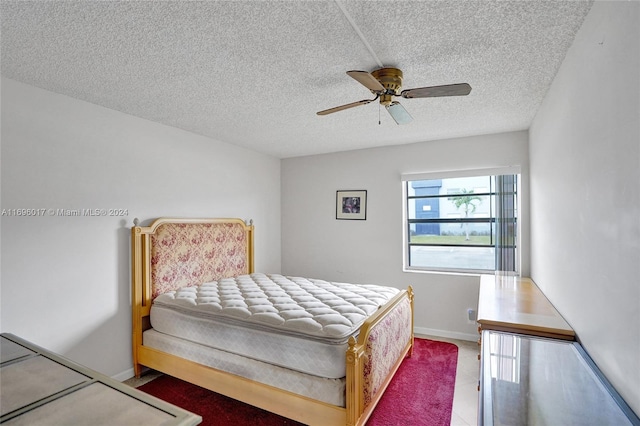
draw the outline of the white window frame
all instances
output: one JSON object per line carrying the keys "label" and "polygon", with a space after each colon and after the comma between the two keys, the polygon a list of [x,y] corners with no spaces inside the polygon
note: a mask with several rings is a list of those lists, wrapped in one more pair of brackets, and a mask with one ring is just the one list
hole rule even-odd
{"label": "white window frame", "polygon": [[505,175],[518,175],[518,185],[517,210],[519,216],[517,222],[517,234],[519,237],[516,247],[516,269],[515,274],[519,274],[522,266],[521,259],[521,251],[522,221],[520,217],[522,212],[521,205],[522,201],[521,192],[521,166],[503,166],[489,168],[454,170],[437,171],[431,172],[409,173],[401,173],[402,193],[402,217],[403,271],[413,273],[436,273],[466,275],[477,275],[489,273],[493,271],[456,268],[436,268],[413,266],[409,266],[409,238],[407,225],[409,213],[407,210],[407,182],[412,181],[445,179],[471,177]]}

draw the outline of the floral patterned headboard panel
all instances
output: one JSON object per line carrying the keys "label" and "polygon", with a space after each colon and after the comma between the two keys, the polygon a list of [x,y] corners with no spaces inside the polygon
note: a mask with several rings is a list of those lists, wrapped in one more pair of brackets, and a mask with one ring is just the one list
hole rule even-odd
{"label": "floral patterned headboard panel", "polygon": [[149,227],[140,229],[148,230],[149,264],[151,283],[151,300],[163,293],[180,287],[193,286],[227,277],[231,277],[253,272],[252,225],[246,225],[241,219],[205,219],[201,220],[159,219]]}

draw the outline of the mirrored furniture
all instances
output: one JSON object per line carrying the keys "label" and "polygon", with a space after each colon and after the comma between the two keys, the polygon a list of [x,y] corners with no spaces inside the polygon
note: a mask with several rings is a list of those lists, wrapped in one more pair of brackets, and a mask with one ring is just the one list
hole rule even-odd
{"label": "mirrored furniture", "polygon": [[514,425],[550,425],[613,426],[640,425],[640,421],[600,372],[578,342],[488,330],[482,332],[482,343],[480,389],[478,412],[478,425],[483,426]]}
{"label": "mirrored furniture", "polygon": [[114,425],[179,425],[186,426],[197,425],[202,421],[201,417],[160,400],[53,353],[11,334],[1,334],[0,339],[0,424],[5,425]]}

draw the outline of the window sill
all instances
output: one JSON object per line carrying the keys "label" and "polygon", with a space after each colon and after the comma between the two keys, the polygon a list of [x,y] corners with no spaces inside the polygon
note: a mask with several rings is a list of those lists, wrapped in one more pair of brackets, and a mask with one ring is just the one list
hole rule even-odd
{"label": "window sill", "polygon": [[493,274],[495,271],[481,270],[444,270],[428,269],[406,268],[402,268],[404,273],[429,274],[442,275],[465,276],[470,276],[479,277],[486,274]]}

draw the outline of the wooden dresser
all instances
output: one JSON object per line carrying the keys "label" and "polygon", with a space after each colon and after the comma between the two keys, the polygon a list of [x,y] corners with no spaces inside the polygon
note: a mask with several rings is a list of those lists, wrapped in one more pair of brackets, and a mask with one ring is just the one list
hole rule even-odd
{"label": "wooden dresser", "polygon": [[574,331],[531,279],[504,275],[486,275],[481,277],[477,318],[479,324],[480,366],[478,417],[478,426],[507,425],[561,425],[618,426],[627,425],[640,426],[640,420],[610,385],[577,341]]}

